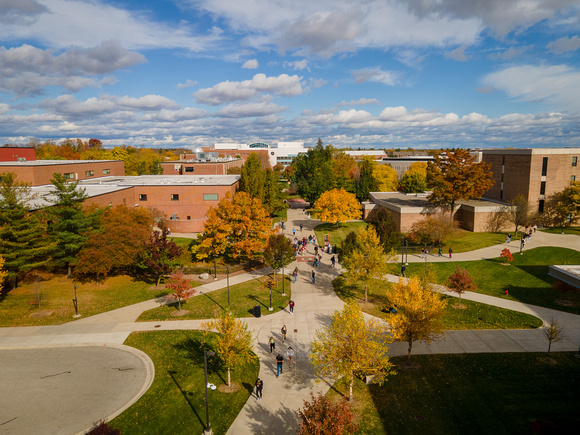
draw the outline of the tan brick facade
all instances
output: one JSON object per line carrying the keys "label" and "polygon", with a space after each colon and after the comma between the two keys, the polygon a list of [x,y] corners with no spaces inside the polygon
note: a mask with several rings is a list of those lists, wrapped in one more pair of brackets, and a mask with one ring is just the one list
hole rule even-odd
{"label": "tan brick facade", "polygon": [[174,161],[160,163],[163,170],[163,175],[227,175],[230,168],[241,168],[244,162],[242,159],[237,159],[233,160],[212,162],[202,162]]}

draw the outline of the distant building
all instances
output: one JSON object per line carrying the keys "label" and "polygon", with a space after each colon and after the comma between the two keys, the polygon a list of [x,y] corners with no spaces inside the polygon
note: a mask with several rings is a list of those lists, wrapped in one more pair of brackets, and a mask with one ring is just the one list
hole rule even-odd
{"label": "distant building", "polygon": [[250,154],[255,153],[259,156],[261,160],[271,167],[280,164],[284,168],[290,165],[295,158],[300,154],[306,153],[308,151],[303,142],[278,142],[276,147],[263,142],[256,142],[251,144],[237,143],[217,143],[212,147],[207,147],[202,150],[207,151],[212,151],[218,154],[218,156],[228,157],[229,156],[242,158],[245,161]]}
{"label": "distant building", "polygon": [[194,152],[180,155],[180,160],[176,161],[161,162],[160,165],[163,170],[163,175],[227,175],[230,168],[241,168],[244,162],[243,159],[231,156],[225,157],[220,157],[218,152],[207,152],[198,146]]}
{"label": "distant building", "polygon": [[543,212],[546,199],[570,185],[570,181],[580,181],[580,167],[578,163],[580,155],[580,148],[531,148],[527,149],[482,149],[482,158],[485,163],[491,164],[492,178],[494,185],[484,194],[484,198],[500,201],[508,202],[520,195],[527,200],[531,211]]}
{"label": "distant building", "polygon": [[19,161],[36,160],[34,147],[0,147],[0,161]]}

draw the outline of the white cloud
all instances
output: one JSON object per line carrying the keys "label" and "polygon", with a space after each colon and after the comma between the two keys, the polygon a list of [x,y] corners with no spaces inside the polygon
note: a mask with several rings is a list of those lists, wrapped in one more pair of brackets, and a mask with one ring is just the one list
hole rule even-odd
{"label": "white cloud", "polygon": [[258,68],[259,65],[257,60],[255,59],[249,59],[251,60],[247,60],[242,66],[242,68],[249,69],[254,69]]}
{"label": "white cloud", "polygon": [[514,59],[521,56],[533,48],[533,45],[529,45],[525,46],[515,47],[511,47],[504,51],[497,53],[490,54],[488,57],[492,60],[501,60],[505,61]]}
{"label": "white cloud", "polygon": [[[177,48],[197,52],[205,50],[222,38],[219,29],[214,29],[207,34],[197,35],[193,33],[188,23],[160,23],[151,20],[146,13],[121,8],[100,0],[40,0],[36,1],[26,0],[26,4],[37,5],[35,10],[33,6],[26,15],[22,8],[15,10],[19,17],[34,16],[34,25],[16,19],[0,27],[0,40],[33,40],[42,41],[50,47],[61,48],[69,47],[72,41],[80,47],[92,47],[96,41],[114,39],[119,41],[121,45],[129,49],[158,48]],[[8,0],[11,2],[23,0]]]}
{"label": "white cloud", "polygon": [[337,106],[350,106],[365,105],[376,104],[380,104],[379,100],[375,99],[376,98],[371,99],[363,98],[358,99],[360,100],[344,101],[340,102]]}
{"label": "white cloud", "polygon": [[177,88],[178,89],[188,88],[191,87],[196,86],[200,82],[188,79],[187,79],[185,83],[178,83]]}
{"label": "white cloud", "polygon": [[310,73],[310,69],[308,66],[308,61],[307,59],[303,59],[299,61],[285,61],[283,65],[286,67],[291,68],[295,70],[302,70],[307,69]]}
{"label": "white cloud", "polygon": [[552,106],[573,112],[580,111],[580,74],[580,70],[564,65],[555,65],[551,66],[545,65],[537,66],[531,65],[510,66],[504,69],[487,75],[482,78],[482,84],[504,91],[512,98],[522,101],[532,102],[543,101]]}
{"label": "white cloud", "polygon": [[287,107],[278,105],[268,100],[270,99],[263,99],[262,101],[242,104],[233,104],[227,105],[215,112],[214,115],[219,118],[237,118],[260,117],[266,116],[283,112],[287,109]]}
{"label": "white cloud", "polygon": [[282,74],[276,77],[269,77],[261,73],[255,75],[252,79],[239,82],[232,82],[228,81],[219,83],[210,88],[201,89],[193,94],[198,103],[217,105],[230,102],[242,100],[249,100],[263,92],[281,96],[294,96],[302,94],[303,90],[301,82],[302,77],[296,75],[290,76],[286,74]]}
{"label": "white cloud", "polygon": [[308,86],[312,89],[313,88],[319,88],[325,85],[328,81],[324,79],[314,78],[311,77],[309,80],[310,85]]}
{"label": "white cloud", "polygon": [[577,35],[572,37],[564,37],[552,42],[548,43],[546,47],[549,51],[555,54],[560,54],[571,51],[577,51],[580,47],[580,39]]}
{"label": "white cloud", "polygon": [[363,83],[367,81],[379,82],[390,86],[394,86],[397,80],[397,76],[394,72],[390,71],[383,71],[379,68],[364,68],[366,69],[356,70],[351,73],[355,80],[353,81],[357,84]]}
{"label": "white cloud", "polygon": [[452,51],[445,53],[445,57],[458,61],[465,62],[471,58],[471,57],[465,54],[465,50],[467,49],[467,45],[463,45]]}
{"label": "white cloud", "polygon": [[3,0],[0,3],[0,23],[8,25],[16,23],[28,25],[34,22],[36,18],[42,13],[46,12],[47,8],[34,0]]}

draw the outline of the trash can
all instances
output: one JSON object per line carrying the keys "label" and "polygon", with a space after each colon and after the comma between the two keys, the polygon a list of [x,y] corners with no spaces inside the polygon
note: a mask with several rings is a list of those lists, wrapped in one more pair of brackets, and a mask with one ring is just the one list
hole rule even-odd
{"label": "trash can", "polygon": [[256,318],[260,318],[261,316],[261,307],[259,305],[255,305],[257,306],[254,306],[254,314]]}

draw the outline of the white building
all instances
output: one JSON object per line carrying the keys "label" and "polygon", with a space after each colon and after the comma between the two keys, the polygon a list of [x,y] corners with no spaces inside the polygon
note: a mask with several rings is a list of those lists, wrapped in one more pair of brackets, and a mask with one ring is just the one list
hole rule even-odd
{"label": "white building", "polygon": [[272,146],[266,143],[261,142],[257,142],[249,144],[239,143],[215,143],[214,148],[216,151],[221,150],[228,150],[249,151],[254,150],[267,149],[270,163],[272,167],[279,163],[285,168],[291,164],[295,157],[308,151],[303,142],[298,141],[296,142],[278,142],[276,146]]}

